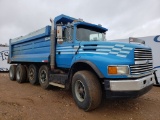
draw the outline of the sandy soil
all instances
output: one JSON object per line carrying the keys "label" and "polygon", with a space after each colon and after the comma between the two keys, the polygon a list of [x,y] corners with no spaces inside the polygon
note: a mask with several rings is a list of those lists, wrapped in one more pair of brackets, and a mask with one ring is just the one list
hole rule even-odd
{"label": "sandy soil", "polygon": [[35,86],[31,85],[32,84],[26,83],[20,84],[15,81],[10,81],[7,73],[0,73],[0,120],[42,120],[87,120],[160,120],[160,87],[155,87],[148,93],[136,99],[128,100],[105,100],[98,109],[90,112],[85,112],[79,109],[75,104],[70,91],[66,91],[55,87],[53,87],[49,90],[42,89],[39,85]]}

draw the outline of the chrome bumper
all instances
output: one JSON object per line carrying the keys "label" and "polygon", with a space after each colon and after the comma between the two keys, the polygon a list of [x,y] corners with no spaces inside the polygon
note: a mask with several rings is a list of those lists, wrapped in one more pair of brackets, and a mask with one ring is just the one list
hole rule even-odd
{"label": "chrome bumper", "polygon": [[130,79],[126,80],[115,80],[117,81],[113,80],[110,80],[110,90],[113,91],[138,91],[151,85],[152,85],[155,80],[155,79],[154,75],[150,75],[139,79],[133,80],[128,80]]}

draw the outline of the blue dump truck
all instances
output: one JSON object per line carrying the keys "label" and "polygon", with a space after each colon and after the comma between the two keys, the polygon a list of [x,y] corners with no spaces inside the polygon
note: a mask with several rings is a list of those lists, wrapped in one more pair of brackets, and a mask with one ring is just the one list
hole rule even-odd
{"label": "blue dump truck", "polygon": [[107,29],[101,26],[85,22],[81,19],[77,19],[64,15],[60,15],[51,20],[51,26],[47,26],[24,36],[19,37],[14,39],[10,39],[9,50],[9,54],[8,63],[12,64],[9,70],[9,76],[11,80],[15,80],[20,83],[22,83],[28,80],[32,84],[40,84],[42,88],[46,89],[50,87],[51,85],[66,89],[67,90],[71,89],[74,100],[78,107],[86,111],[92,110],[98,107],[103,97],[110,98],[135,98],[140,96],[148,92],[152,87],[154,79],[153,71],[152,50],[148,47],[142,44],[134,44],[128,43],[107,41],[105,37]]}

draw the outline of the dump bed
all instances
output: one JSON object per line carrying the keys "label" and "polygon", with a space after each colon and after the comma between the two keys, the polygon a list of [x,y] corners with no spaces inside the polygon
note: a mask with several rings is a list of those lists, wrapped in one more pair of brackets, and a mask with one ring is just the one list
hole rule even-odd
{"label": "dump bed", "polygon": [[50,34],[51,26],[47,26],[43,28],[28,34],[28,35],[23,36],[13,39],[10,40],[9,53],[10,51],[9,57],[9,61],[10,63],[25,62],[47,62],[49,61],[50,49]]}

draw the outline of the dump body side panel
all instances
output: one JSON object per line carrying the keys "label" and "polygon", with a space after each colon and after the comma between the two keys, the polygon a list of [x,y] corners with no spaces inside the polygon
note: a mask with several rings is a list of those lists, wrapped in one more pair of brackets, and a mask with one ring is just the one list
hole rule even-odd
{"label": "dump body side panel", "polygon": [[24,62],[45,62],[49,61],[50,47],[50,26],[46,26],[46,27],[39,30],[33,32],[25,36],[24,36],[10,40],[10,56],[10,61],[11,63]]}

